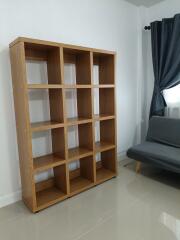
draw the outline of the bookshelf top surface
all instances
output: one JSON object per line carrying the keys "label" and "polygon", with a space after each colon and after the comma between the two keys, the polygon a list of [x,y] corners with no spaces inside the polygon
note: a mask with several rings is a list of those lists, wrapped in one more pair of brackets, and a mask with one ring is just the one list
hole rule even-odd
{"label": "bookshelf top surface", "polygon": [[117,53],[114,51],[104,50],[100,49],[84,47],[81,46],[71,45],[63,43],[54,42],[42,40],[35,39],[23,37],[19,37],[14,40],[14,41],[9,44],[9,47],[13,47],[16,44],[20,42],[22,42],[30,46],[40,45],[38,46],[41,47],[61,47],[69,49],[75,49],[85,51],[91,51],[97,54],[107,54],[114,55]]}

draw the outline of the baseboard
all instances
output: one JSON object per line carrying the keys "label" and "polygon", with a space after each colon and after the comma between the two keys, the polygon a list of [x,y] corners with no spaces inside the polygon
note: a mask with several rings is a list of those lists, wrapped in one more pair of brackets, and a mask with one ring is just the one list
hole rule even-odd
{"label": "baseboard", "polygon": [[0,197],[0,208],[1,208],[16,202],[20,200],[21,200],[21,192],[20,190],[18,191],[13,193]]}
{"label": "baseboard", "polygon": [[117,158],[118,162],[125,160],[127,157],[127,151],[121,151],[123,152],[119,152],[117,155]]}

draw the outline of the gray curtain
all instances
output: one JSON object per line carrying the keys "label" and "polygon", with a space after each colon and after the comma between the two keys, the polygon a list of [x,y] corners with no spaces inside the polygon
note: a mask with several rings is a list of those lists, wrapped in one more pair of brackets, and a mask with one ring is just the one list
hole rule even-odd
{"label": "gray curtain", "polygon": [[171,88],[175,86],[180,83],[180,14],[176,14],[173,18],[168,18],[161,20],[163,21],[158,21],[151,23],[151,31],[152,49],[152,53],[154,73],[155,80],[154,84],[154,88],[150,111],[150,117],[155,115],[160,116],[164,116],[166,104],[163,94],[163,90]]}

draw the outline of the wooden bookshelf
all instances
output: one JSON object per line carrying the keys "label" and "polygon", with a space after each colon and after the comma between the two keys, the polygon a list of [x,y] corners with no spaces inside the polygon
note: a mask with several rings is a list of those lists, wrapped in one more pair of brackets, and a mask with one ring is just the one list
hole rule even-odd
{"label": "wooden bookshelf", "polygon": [[[22,189],[22,197],[24,202],[32,212],[37,212],[116,176],[117,172],[116,157],[116,123],[115,100],[115,52],[95,49],[27,38],[20,37],[10,44],[10,53],[16,122]],[[47,70],[47,77],[40,81],[34,78],[29,82],[27,66],[28,62],[45,65]],[[48,134],[50,140],[46,142],[45,149],[51,149],[48,153],[46,151],[39,155],[34,152],[34,146],[39,146],[43,134]],[[68,111],[70,110],[68,106],[69,102],[67,91],[75,95],[77,100],[73,102],[75,110],[77,116],[69,116]],[[67,66],[71,66],[75,74],[75,80],[71,83],[66,81],[65,75]],[[72,147],[70,145],[72,138],[69,132],[72,127],[76,127],[76,133],[78,144]],[[42,180],[36,181],[36,177],[47,171],[51,171],[52,176]],[[44,105],[40,105],[39,102],[31,105],[31,101],[43,98],[46,94],[48,97]],[[98,78],[98,82],[94,80],[94,75],[95,67]],[[98,104],[95,100],[95,91],[98,91]],[[98,107],[99,112],[95,114],[95,107]],[[99,127],[98,132],[96,126],[98,122]],[[33,142],[39,140],[38,144]],[[45,107],[46,111],[41,109]],[[39,151],[45,148],[41,147]]]}

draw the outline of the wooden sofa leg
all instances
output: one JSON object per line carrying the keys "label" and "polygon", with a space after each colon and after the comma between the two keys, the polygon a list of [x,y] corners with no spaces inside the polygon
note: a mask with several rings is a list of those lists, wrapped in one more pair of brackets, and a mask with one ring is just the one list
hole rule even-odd
{"label": "wooden sofa leg", "polygon": [[141,162],[137,161],[136,164],[136,173],[139,173],[141,169]]}

